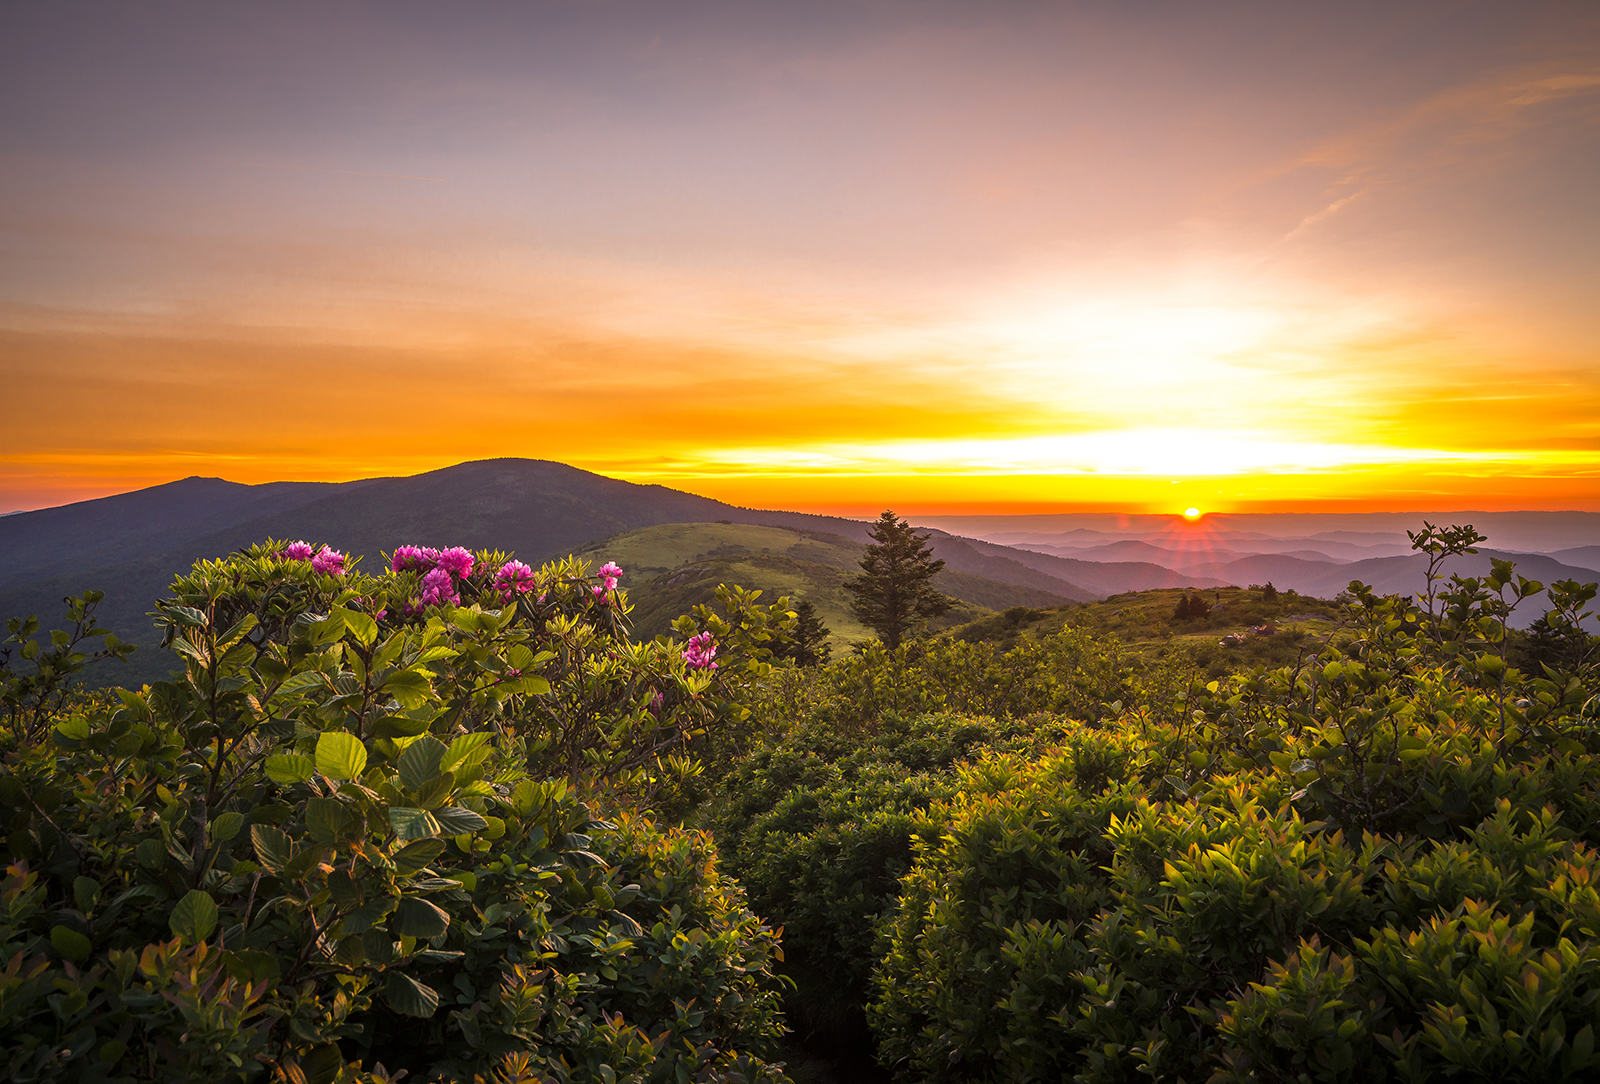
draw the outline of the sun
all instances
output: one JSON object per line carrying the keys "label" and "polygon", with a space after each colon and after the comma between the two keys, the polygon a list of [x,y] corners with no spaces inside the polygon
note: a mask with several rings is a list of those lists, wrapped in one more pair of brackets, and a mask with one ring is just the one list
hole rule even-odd
{"label": "sun", "polygon": [[1186,520],[1193,521],[1198,520],[1202,514],[1198,508],[1190,507],[1184,510],[1183,515]]}

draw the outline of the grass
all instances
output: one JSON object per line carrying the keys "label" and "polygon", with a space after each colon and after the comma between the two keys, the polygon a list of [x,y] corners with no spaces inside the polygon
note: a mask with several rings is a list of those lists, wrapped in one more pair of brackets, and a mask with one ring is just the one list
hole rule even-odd
{"label": "grass", "polygon": [[[948,635],[971,641],[989,641],[1009,649],[1024,635],[1046,636],[1069,626],[1085,628],[1097,636],[1114,636],[1139,655],[1154,660],[1176,651],[1187,653],[1212,677],[1256,666],[1274,667],[1293,662],[1302,651],[1324,642],[1344,625],[1342,604],[1283,591],[1276,600],[1265,599],[1259,589],[1228,587],[1202,590],[1161,589],[1120,594],[1101,601],[1038,609],[1017,606],[953,629]],[[1180,597],[1199,596],[1212,608],[1203,618],[1183,620],[1174,617]],[[1268,635],[1250,630],[1269,625],[1275,630]],[[1231,635],[1239,642],[1225,647],[1223,640]]]}

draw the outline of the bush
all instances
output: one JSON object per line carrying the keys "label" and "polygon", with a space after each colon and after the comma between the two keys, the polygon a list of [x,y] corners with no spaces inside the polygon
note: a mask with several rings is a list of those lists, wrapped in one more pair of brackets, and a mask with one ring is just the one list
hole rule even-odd
{"label": "bush", "polygon": [[0,1035],[11,1054],[7,1080],[388,1080],[377,1059],[429,1079],[781,1079],[759,1059],[778,1034],[777,936],[745,908],[740,890],[718,872],[709,839],[623,814],[615,824],[596,819],[578,792],[625,807],[695,776],[699,756],[739,714],[738,687],[764,667],[764,644],[784,625],[781,611],[731,599],[730,622],[702,613],[726,646],[717,669],[706,665],[715,647],[626,640],[626,601],[604,569],[598,583],[569,561],[534,571],[489,554],[396,555],[396,570],[376,578],[343,568],[337,554],[269,543],[224,561],[199,563],[158,607],[166,641],[184,660],[182,679],[45,714],[24,711],[3,736],[0,791],[8,872],[0,893]]}
{"label": "bush", "polygon": [[[1114,734],[1065,725],[1060,751],[1038,759],[994,755],[963,771],[959,790],[927,813],[939,830],[925,834],[886,929],[871,1016],[885,1063],[903,1080],[1286,1080],[1585,1079],[1595,1075],[1594,1032],[1600,1025],[1600,898],[1595,892],[1600,739],[1593,725],[1592,670],[1529,677],[1504,664],[1505,614],[1480,585],[1456,591],[1449,615],[1432,617],[1352,583],[1353,641],[1301,666],[1210,683],[1185,720],[1126,720]],[[1564,594],[1573,609],[1593,596],[1573,587]]]}

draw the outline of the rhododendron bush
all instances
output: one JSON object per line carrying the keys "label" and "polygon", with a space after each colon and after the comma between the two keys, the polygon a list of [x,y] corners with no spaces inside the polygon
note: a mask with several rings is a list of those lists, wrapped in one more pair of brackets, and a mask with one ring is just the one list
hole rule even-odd
{"label": "rhododendron bush", "polygon": [[[0,888],[0,1036],[9,1057],[0,1079],[380,1081],[402,1067],[418,1080],[781,1080],[762,1060],[778,1033],[775,933],[750,912],[700,832],[654,826],[641,804],[669,802],[741,728],[741,688],[767,669],[768,647],[793,618],[736,590],[684,620],[684,633],[721,644],[720,667],[699,666],[681,641],[630,641],[619,567],[592,576],[572,559],[534,569],[503,554],[402,545],[377,577],[329,546],[269,541],[222,560],[198,562],[156,606],[164,644],[183,660],[176,679],[100,700],[48,702],[51,678],[6,680],[13,705],[0,780],[8,868]],[[76,641],[97,635],[88,598],[75,631],[56,641],[69,671]]]}

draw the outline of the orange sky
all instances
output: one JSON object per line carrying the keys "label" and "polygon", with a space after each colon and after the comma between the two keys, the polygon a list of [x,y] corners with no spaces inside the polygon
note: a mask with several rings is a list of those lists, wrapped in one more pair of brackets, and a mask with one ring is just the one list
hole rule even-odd
{"label": "orange sky", "polygon": [[1591,5],[1222,5],[758,5],[484,5],[448,15],[425,5],[140,9],[8,6],[0,15],[0,511],[47,506],[202,473],[248,482],[403,474],[492,455],[545,458],[747,504],[868,514],[887,505],[911,512],[1600,508],[1600,19]]}

